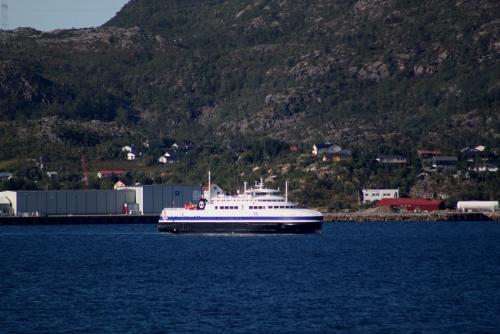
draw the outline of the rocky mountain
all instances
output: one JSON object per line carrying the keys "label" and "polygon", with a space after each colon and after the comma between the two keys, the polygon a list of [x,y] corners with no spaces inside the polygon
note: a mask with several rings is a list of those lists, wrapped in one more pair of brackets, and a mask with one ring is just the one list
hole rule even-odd
{"label": "rocky mountain", "polygon": [[[416,148],[437,148],[450,155],[458,154],[462,147],[483,144],[498,156],[500,132],[500,6],[497,1],[430,1],[376,0],[340,1],[318,0],[303,2],[280,0],[229,1],[219,0],[132,0],[112,19],[101,28],[40,32],[29,28],[1,32],[0,67],[0,131],[16,135],[16,129],[41,119],[59,120],[43,124],[57,124],[59,134],[47,138],[67,151],[74,147],[83,147],[92,154],[94,146],[109,146],[110,138],[82,127],[77,137],[85,140],[66,140],[60,128],[73,128],[72,122],[86,123],[95,120],[125,129],[118,138],[157,138],[160,143],[171,139],[214,143],[225,156],[247,154],[257,137],[285,144],[300,144],[307,149],[313,142],[334,141],[353,150],[358,161],[367,161],[382,153],[396,153],[414,157]],[[34,146],[26,137],[13,140],[4,134],[2,159],[14,159],[19,152],[19,142],[27,154],[33,155]],[[375,177],[374,186],[384,182]]]}

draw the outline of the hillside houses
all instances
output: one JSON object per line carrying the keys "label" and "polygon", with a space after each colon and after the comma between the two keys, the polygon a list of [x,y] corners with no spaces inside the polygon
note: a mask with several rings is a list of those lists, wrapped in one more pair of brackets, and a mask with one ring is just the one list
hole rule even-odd
{"label": "hillside houses", "polygon": [[422,159],[431,159],[436,156],[440,156],[442,154],[441,150],[431,149],[421,149],[417,150],[417,156]]}
{"label": "hillside houses", "polygon": [[469,147],[463,148],[461,151],[462,155],[467,162],[487,161],[490,160],[490,157],[487,151],[486,152],[486,147],[482,145],[473,148]]}
{"label": "hillside houses", "polygon": [[173,162],[173,158],[171,154],[167,152],[165,152],[162,156],[158,158],[158,162],[164,164],[168,163],[172,163]]}
{"label": "hillside houses", "polygon": [[376,159],[376,161],[382,164],[405,164],[407,163],[407,159],[405,157],[398,155],[379,155]]}
{"label": "hillside houses", "polygon": [[478,173],[493,172],[498,172],[499,168],[495,165],[491,163],[479,163],[469,167],[469,171],[473,171]]}
{"label": "hillside houses", "polygon": [[342,149],[340,146],[328,142],[324,143],[314,144],[312,149],[312,153],[313,155],[321,157],[328,154],[339,153]]}
{"label": "hillside houses", "polygon": [[437,156],[432,159],[432,167],[435,169],[445,169],[456,168],[458,163],[458,158],[455,156]]}
{"label": "hillside houses", "polygon": [[338,145],[327,142],[327,143],[314,144],[312,148],[312,154],[320,158],[324,161],[348,161],[352,159],[352,151],[345,149],[343,149]]}
{"label": "hillside houses", "polygon": [[101,170],[97,172],[97,178],[102,179],[106,178],[110,178],[114,176],[119,177],[124,177],[127,173],[127,171],[119,170]]}
{"label": "hillside houses", "polygon": [[9,180],[13,178],[13,173],[7,172],[0,172],[0,180]]}
{"label": "hillside houses", "polygon": [[123,146],[121,149],[122,152],[126,152],[130,153],[133,152],[133,147],[129,145],[125,145],[127,146]]}

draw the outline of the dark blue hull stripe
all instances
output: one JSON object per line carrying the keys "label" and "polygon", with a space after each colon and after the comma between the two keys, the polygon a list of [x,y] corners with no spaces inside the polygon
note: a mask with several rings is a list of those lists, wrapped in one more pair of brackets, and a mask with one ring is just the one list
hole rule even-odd
{"label": "dark blue hull stripe", "polygon": [[161,221],[279,221],[283,220],[292,221],[323,221],[323,217],[319,217],[315,216],[311,217],[262,217],[256,216],[234,217],[185,217],[179,216],[177,217],[161,217]]}

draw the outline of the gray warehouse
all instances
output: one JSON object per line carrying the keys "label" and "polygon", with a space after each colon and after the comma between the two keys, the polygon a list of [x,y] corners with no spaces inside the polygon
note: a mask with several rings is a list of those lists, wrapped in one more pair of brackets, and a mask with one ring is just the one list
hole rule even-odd
{"label": "gray warehouse", "polygon": [[159,214],[164,207],[182,207],[185,203],[192,202],[196,203],[201,196],[201,187],[188,185],[166,185],[160,184],[146,186],[130,187],[117,190],[75,190],[53,191],[8,191],[0,192],[0,215],[27,216],[74,215],[109,215],[126,213],[125,207],[134,208],[134,214]]}

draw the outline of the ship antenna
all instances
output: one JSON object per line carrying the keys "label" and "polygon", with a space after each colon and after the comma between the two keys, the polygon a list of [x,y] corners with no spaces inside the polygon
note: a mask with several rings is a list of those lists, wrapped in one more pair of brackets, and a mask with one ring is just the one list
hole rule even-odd
{"label": "ship antenna", "polygon": [[285,202],[288,203],[288,180],[286,180],[285,185]]}
{"label": "ship antenna", "polygon": [[211,197],[211,173],[209,169],[208,176],[208,203],[210,203]]}

